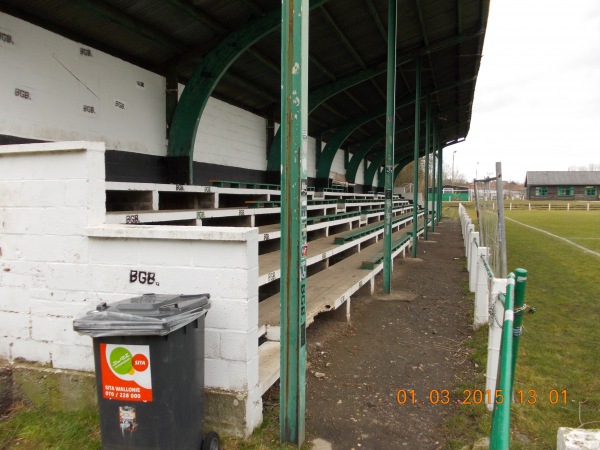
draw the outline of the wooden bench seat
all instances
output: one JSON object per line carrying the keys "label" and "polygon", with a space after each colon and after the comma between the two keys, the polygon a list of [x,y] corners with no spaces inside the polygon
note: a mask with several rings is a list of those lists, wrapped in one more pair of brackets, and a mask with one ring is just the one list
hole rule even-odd
{"label": "wooden bench seat", "polygon": [[[373,224],[358,228],[352,231],[341,236],[337,236],[334,241],[335,244],[343,244],[350,241],[354,240],[372,232],[384,228],[384,222],[378,222]],[[392,223],[394,224],[400,221],[412,218],[412,214],[411,213],[398,216],[393,218]]]}
{"label": "wooden bench seat", "polygon": [[[383,249],[380,250],[368,258],[362,261],[361,269],[373,270],[383,259]],[[407,233],[403,236],[399,238],[392,241],[392,252],[396,251],[400,247],[411,240],[411,235]]]}

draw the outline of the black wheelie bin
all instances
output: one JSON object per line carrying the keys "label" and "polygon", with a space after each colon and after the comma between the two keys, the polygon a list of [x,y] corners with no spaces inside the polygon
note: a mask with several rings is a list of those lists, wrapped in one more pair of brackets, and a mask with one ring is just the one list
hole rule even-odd
{"label": "black wheelie bin", "polygon": [[218,450],[220,446],[218,435],[213,432],[204,435],[204,320],[210,305],[210,294],[190,295],[169,295],[145,294],[108,305],[104,303],[72,323],[75,331],[93,337],[93,342],[102,443],[104,449],[203,449]]}

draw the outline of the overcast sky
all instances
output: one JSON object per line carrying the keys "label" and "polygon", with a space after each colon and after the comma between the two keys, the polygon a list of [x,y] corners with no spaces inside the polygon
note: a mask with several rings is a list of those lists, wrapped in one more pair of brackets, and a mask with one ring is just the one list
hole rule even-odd
{"label": "overcast sky", "polygon": [[455,171],[470,180],[476,177],[494,176],[496,160],[502,163],[504,180],[523,182],[527,171],[544,170],[566,170],[572,166],[586,166],[600,163],[598,147],[600,143],[600,0],[492,0],[479,75],[477,81],[470,131],[465,142],[447,148],[444,152],[444,162],[450,167],[454,155]]}

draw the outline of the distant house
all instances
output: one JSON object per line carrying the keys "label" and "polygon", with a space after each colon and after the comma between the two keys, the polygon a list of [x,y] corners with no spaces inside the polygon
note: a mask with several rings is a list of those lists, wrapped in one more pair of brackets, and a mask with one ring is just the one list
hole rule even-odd
{"label": "distant house", "polygon": [[528,171],[526,175],[525,185],[526,189],[526,197],[530,200],[570,200],[591,201],[599,199],[600,187],[600,171]]}

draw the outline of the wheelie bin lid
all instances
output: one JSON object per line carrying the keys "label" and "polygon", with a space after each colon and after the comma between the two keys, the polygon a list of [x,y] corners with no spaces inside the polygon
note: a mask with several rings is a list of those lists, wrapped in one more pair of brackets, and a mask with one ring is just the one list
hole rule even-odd
{"label": "wheelie bin lid", "polygon": [[98,305],[95,310],[88,312],[83,316],[74,320],[73,329],[78,332],[93,337],[154,335],[164,336],[180,328],[206,314],[210,306],[210,294],[185,295],[144,294],[143,295],[115,302],[109,305],[104,302]]}

